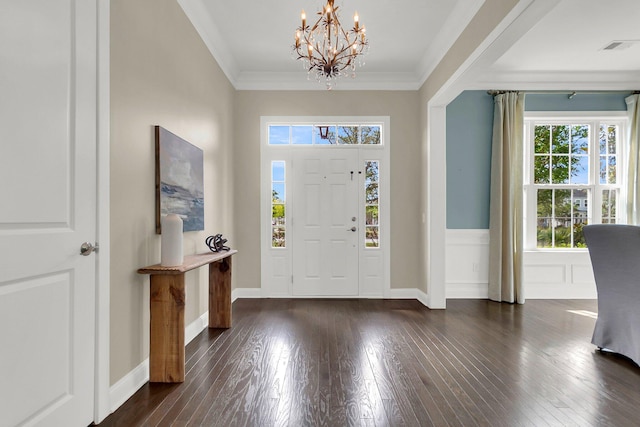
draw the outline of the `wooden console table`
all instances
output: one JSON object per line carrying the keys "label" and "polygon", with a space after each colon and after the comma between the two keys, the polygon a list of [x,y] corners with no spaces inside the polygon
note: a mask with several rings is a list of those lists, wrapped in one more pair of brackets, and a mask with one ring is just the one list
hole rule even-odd
{"label": "wooden console table", "polygon": [[158,264],[138,269],[138,274],[150,274],[150,382],[162,382],[167,383],[184,382],[185,374],[185,323],[184,318],[185,296],[185,272],[209,264],[209,328],[231,328],[231,256],[237,253],[236,249],[224,252],[216,253],[211,252],[185,256],[183,265],[172,267],[165,267]]}

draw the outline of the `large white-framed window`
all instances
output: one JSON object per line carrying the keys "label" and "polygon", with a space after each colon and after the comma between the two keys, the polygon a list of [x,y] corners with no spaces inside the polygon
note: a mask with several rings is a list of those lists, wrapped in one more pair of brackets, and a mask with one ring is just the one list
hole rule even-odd
{"label": "large white-framed window", "polygon": [[623,196],[624,138],[626,119],[625,112],[583,113],[579,112],[537,113],[525,113],[525,158],[524,177],[525,205],[525,250],[586,250],[582,228],[587,224],[624,222]]}

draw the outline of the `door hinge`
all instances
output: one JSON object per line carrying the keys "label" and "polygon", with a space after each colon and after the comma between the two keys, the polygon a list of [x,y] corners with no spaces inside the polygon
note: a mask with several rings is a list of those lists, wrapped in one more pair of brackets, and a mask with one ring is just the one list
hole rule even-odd
{"label": "door hinge", "polygon": [[291,282],[293,285],[294,282],[293,275],[291,275]]}

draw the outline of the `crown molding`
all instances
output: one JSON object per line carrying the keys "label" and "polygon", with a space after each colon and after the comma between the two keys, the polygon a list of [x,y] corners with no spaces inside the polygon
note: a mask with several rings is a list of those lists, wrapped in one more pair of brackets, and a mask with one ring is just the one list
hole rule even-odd
{"label": "crown molding", "polygon": [[614,91],[623,90],[637,90],[640,86],[640,74],[636,71],[514,71],[491,70],[474,81],[471,88],[478,89],[523,90],[610,90]]}
{"label": "crown molding", "polygon": [[[236,80],[235,89],[240,90],[318,90],[323,91],[327,90],[324,84],[315,80],[314,75],[308,80],[306,73],[302,72],[241,72]],[[356,79],[345,77],[338,79],[332,91],[351,90],[404,90],[411,91],[418,90],[420,86],[419,81],[414,73],[384,73],[358,72]]]}

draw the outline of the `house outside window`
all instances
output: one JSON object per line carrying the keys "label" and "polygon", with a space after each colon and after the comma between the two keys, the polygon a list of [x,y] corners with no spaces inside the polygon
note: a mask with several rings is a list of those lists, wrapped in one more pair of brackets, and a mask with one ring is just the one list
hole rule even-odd
{"label": "house outside window", "polygon": [[566,113],[548,113],[538,116],[529,112],[525,118],[525,156],[524,179],[525,203],[525,249],[530,250],[570,250],[586,248],[582,229],[586,224],[623,222],[623,150],[624,133],[626,122],[624,116],[616,113],[592,114]]}

